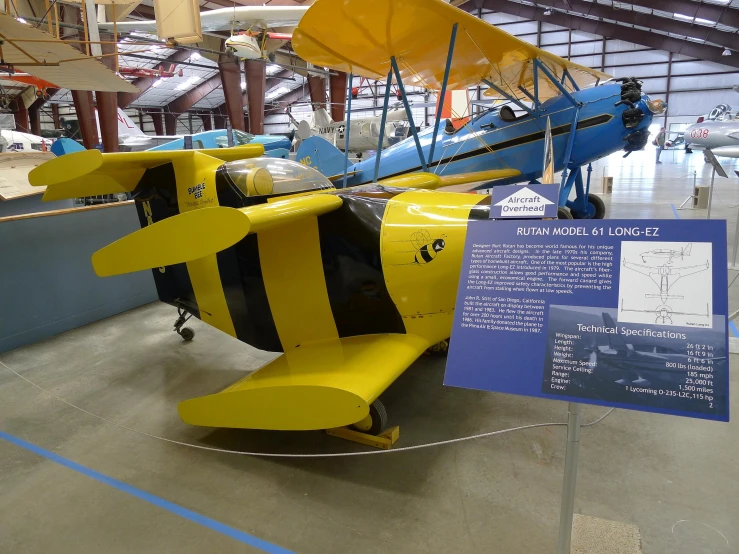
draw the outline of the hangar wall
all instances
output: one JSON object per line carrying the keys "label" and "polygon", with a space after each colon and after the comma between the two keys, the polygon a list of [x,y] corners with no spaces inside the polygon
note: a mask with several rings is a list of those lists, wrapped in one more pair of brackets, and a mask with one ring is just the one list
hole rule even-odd
{"label": "hangar wall", "polygon": [[135,206],[115,204],[42,217],[13,217],[0,220],[0,250],[2,254],[0,277],[0,291],[4,292],[2,309],[0,313],[0,352],[19,347],[134,308],[155,301],[157,296],[151,272],[147,271],[100,279],[94,272],[90,260],[91,253],[140,228]]}

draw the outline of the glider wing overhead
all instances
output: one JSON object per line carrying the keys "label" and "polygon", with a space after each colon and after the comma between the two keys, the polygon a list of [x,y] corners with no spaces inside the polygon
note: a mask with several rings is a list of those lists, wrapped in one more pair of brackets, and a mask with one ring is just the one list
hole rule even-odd
{"label": "glider wing overhead", "polygon": [[3,63],[14,67],[51,83],[58,87],[79,90],[114,92],[138,92],[137,88],[120,77],[96,59],[85,55],[67,43],[55,39],[50,35],[29,25],[21,23],[8,15],[0,14],[0,39],[2,39],[2,59]]}
{"label": "glider wing overhead", "polygon": [[[301,18],[307,11],[308,7],[270,6],[236,6],[232,8],[223,8],[200,13],[202,31],[207,32],[222,30],[230,30],[234,28],[248,28],[254,25],[264,28],[291,27],[297,25]],[[116,27],[118,32],[131,32],[135,31],[157,33],[156,21],[152,20],[145,21],[135,21],[117,22]],[[113,22],[98,24],[101,30],[113,30]]]}
{"label": "glider wing overhead", "polygon": [[[316,65],[378,79],[386,77],[390,70],[390,58],[395,55],[404,84],[439,90],[442,84],[449,42],[454,24],[459,24],[448,86],[452,89],[465,89],[479,84],[485,78],[513,96],[526,101],[530,100],[518,87],[534,90],[533,60],[538,59],[561,80],[566,70],[581,89],[611,77],[606,74],[571,62],[540,49],[440,0],[406,0],[399,2],[392,0],[317,0],[308,10],[293,35],[293,47],[300,57]],[[559,95],[559,90],[543,75],[539,75],[538,91],[540,101]],[[495,96],[495,91],[491,89],[489,95]]]}

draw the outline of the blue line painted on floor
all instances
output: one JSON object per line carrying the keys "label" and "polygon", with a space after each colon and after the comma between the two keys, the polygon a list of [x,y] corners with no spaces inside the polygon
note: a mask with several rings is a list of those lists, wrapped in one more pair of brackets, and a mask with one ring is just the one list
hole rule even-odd
{"label": "blue line painted on floor", "polygon": [[74,471],[175,514],[193,522],[225,535],[235,540],[261,550],[270,554],[292,554],[291,551],[285,549],[180,506],[93,470],[7,433],[0,431],[0,438],[19,447],[27,450]]}
{"label": "blue line painted on floor", "polygon": [[674,215],[676,219],[680,219],[679,215],[676,208],[674,204],[671,204],[671,207],[673,211]]}
{"label": "blue line painted on floor", "polygon": [[732,320],[730,321],[729,322],[729,327],[734,337],[739,337],[739,330],[733,320]]}

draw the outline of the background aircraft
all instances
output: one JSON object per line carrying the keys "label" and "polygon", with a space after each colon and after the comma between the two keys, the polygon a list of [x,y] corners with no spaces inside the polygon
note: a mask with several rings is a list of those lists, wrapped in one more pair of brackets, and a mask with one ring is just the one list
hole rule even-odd
{"label": "background aircraft", "polygon": [[[315,65],[376,79],[385,77],[393,62],[396,81],[438,90],[444,87],[442,66],[451,36],[458,28],[447,83],[452,90],[487,84],[486,95],[510,102],[476,116],[460,128],[444,124],[436,133],[430,128],[381,152],[377,179],[428,170],[446,176],[488,171],[477,188],[488,188],[493,185],[535,180],[541,176],[546,120],[551,119],[555,156],[555,170],[565,170],[560,206],[567,206],[573,218],[605,217],[605,205],[599,197],[588,193],[580,167],[623,148],[627,153],[643,148],[648,139],[648,128],[658,102],[651,102],[638,81],[631,79],[594,86],[610,76],[560,58],[518,39],[493,26],[438,0],[408,0],[390,7],[387,0],[369,3],[358,0],[317,0],[302,19],[293,35],[293,47],[300,57]],[[343,154],[320,137],[312,137],[302,142],[296,158],[330,176],[344,171]],[[375,178],[376,158],[350,166],[347,186],[372,182]],[[424,33],[418,34],[416,26],[396,24],[420,17],[424,20]],[[369,38],[391,32],[381,45]],[[573,185],[576,191],[576,199],[568,200]],[[395,55],[403,57],[399,67]]]}
{"label": "background aircraft", "polygon": [[3,129],[0,133],[4,139],[8,142],[7,151],[10,152],[37,151],[43,151],[50,150],[54,139],[49,139],[28,133],[25,133],[13,130]]}
{"label": "background aircraft", "polygon": [[[695,149],[710,149],[715,156],[735,158],[739,157],[739,120],[736,113],[732,111],[731,107],[725,104],[721,104],[712,109],[708,116],[701,116],[696,123],[690,126],[685,130],[684,135],[686,150]],[[708,163],[708,159],[704,160]]]}
{"label": "background aircraft", "polygon": [[[343,152],[346,144],[346,121],[334,122],[324,107],[314,110],[310,119],[299,122],[293,121],[297,128],[296,134],[298,139],[305,139],[311,136],[319,136],[330,143]],[[381,115],[371,117],[352,117],[350,122],[349,145],[349,152],[361,154],[369,150],[377,150],[380,133]],[[401,107],[397,107],[387,112],[385,128],[383,135],[382,148],[386,148],[408,137],[409,131],[406,112]]]}

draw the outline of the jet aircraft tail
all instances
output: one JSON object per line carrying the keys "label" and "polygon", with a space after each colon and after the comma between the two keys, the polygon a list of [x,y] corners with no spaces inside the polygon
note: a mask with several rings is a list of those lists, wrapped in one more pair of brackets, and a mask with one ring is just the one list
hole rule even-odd
{"label": "jet aircraft tail", "polygon": [[345,155],[339,149],[323,138],[318,136],[313,136],[303,140],[297,152],[296,159],[302,164],[312,167],[328,177],[343,173],[344,169]]}

